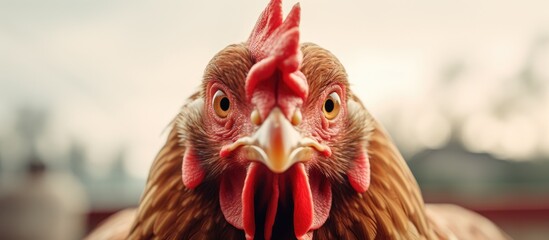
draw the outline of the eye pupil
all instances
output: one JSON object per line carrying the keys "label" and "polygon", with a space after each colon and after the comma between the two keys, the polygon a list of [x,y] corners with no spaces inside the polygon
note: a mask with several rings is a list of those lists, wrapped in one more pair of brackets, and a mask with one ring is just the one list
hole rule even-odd
{"label": "eye pupil", "polygon": [[220,102],[220,106],[221,110],[226,111],[228,111],[230,107],[230,102],[228,98],[227,97],[223,97]]}
{"label": "eye pupil", "polygon": [[332,99],[327,99],[329,100],[326,100],[324,108],[326,112],[330,113],[334,110],[335,106],[335,105]]}
{"label": "eye pupil", "polygon": [[326,98],[323,106],[322,109],[325,118],[329,120],[335,119],[338,115],[340,111],[341,106],[341,101],[338,94],[335,91],[328,96]]}

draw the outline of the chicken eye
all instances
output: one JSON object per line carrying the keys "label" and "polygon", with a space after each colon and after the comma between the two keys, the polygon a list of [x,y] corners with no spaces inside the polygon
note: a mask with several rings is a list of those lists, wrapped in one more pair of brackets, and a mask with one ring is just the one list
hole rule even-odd
{"label": "chicken eye", "polygon": [[332,92],[334,93],[329,94],[324,103],[323,108],[323,112],[325,117],[329,120],[331,120],[335,118],[338,114],[340,110],[340,100],[339,96],[336,92]]}
{"label": "chicken eye", "polygon": [[215,93],[215,94],[213,98],[213,107],[215,111],[215,112],[219,117],[224,118],[228,116],[230,109],[231,105],[229,99],[223,91],[219,90]]}

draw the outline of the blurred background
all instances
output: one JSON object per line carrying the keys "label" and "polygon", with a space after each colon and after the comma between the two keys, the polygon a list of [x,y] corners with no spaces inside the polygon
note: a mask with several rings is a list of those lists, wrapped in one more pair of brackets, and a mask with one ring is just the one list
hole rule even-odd
{"label": "blurred background", "polygon": [[[228,44],[245,41],[267,1],[138,1],[0,0],[0,239],[77,239],[118,209],[137,205],[152,160],[164,141],[166,128],[187,97],[199,87],[204,67],[214,54]],[[392,135],[416,176],[427,202],[453,202],[472,209],[493,220],[516,239],[545,239],[549,234],[549,26],[549,2],[541,0],[511,1],[450,1],[428,0],[406,1],[354,1],[302,0],[302,41],[314,42],[336,53],[347,69],[353,89]],[[296,1],[284,1],[285,13]]]}

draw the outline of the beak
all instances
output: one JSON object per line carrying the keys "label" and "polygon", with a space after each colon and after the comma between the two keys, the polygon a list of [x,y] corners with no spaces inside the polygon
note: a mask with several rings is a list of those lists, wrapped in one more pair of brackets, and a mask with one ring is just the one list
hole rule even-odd
{"label": "beak", "polygon": [[[257,147],[260,147],[265,156],[261,157],[262,162],[272,171],[276,173],[282,173],[297,161],[303,160],[310,156],[313,153],[308,149],[300,148],[299,144],[301,137],[299,133],[285,117],[279,108],[274,108],[258,130],[256,132],[253,136],[257,141]],[[260,155],[264,155],[259,150]]]}
{"label": "beak", "polygon": [[321,152],[325,155],[330,156],[331,152],[329,148],[313,139],[301,135],[284,115],[280,109],[275,107],[268,116],[257,131],[250,137],[244,137],[229,145],[223,147],[220,154],[223,157],[228,155],[237,148],[242,147],[246,155],[249,160],[263,162],[273,173],[283,173],[294,164],[298,162],[304,162],[312,159],[314,154],[315,150]]}

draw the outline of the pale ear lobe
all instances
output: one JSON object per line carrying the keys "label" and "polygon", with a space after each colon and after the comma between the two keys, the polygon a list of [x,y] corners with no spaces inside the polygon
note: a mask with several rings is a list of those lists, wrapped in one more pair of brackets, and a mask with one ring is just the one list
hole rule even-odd
{"label": "pale ear lobe", "polygon": [[197,187],[203,180],[205,176],[205,170],[201,167],[199,162],[197,158],[193,146],[187,146],[183,159],[182,166],[182,180],[184,184],[187,188],[193,189]]}
{"label": "pale ear lobe", "polygon": [[347,173],[347,176],[350,184],[357,193],[363,193],[367,191],[369,187],[370,183],[370,168],[369,157],[367,153],[366,149],[362,148],[354,161],[352,161],[353,164]]}

